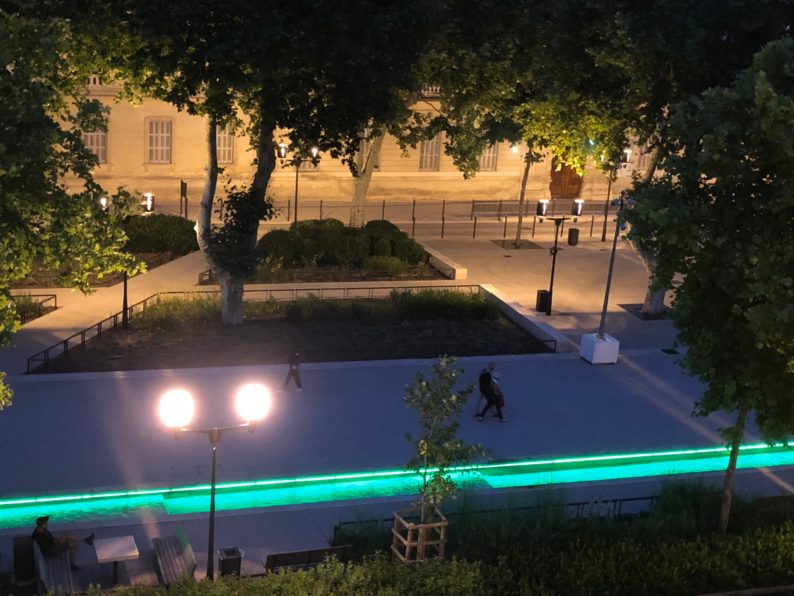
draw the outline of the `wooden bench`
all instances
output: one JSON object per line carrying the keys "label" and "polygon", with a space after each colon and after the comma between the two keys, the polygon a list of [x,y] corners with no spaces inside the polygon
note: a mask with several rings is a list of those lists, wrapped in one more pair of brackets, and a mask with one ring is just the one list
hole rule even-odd
{"label": "wooden bench", "polygon": [[40,594],[50,594],[75,593],[80,591],[74,578],[71,568],[70,554],[69,549],[52,556],[45,556],[38,545],[34,540],[34,557],[36,570],[38,590]]}
{"label": "wooden bench", "polygon": [[329,557],[333,555],[339,562],[347,562],[350,558],[352,551],[352,545],[342,545],[344,546],[328,547],[310,550],[268,554],[263,562],[266,572],[272,572],[277,570],[286,568],[293,569],[307,569],[322,563]]}
{"label": "wooden bench", "polygon": [[173,536],[154,538],[152,540],[160,582],[167,586],[188,579],[192,580],[197,565],[193,550],[184,533],[183,529],[179,527]]}

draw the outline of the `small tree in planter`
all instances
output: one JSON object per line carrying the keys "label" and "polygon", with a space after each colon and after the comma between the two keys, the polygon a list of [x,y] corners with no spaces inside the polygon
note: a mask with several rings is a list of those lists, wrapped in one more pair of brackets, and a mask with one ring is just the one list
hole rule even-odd
{"label": "small tree in planter", "polygon": [[419,501],[414,509],[395,512],[392,549],[394,557],[404,562],[417,562],[433,556],[443,557],[446,534],[447,521],[438,508],[442,501],[456,492],[457,487],[449,472],[451,468],[470,462],[475,457],[485,453],[480,444],[469,445],[457,437],[460,416],[472,392],[472,385],[456,392],[455,386],[459,376],[463,371],[456,369],[456,358],[442,356],[434,366],[432,375],[428,380],[419,372],[414,384],[406,388],[405,403],[419,414],[420,431],[418,436],[406,435],[407,440],[413,445],[416,455],[409,462],[407,467],[415,471],[421,480]]}

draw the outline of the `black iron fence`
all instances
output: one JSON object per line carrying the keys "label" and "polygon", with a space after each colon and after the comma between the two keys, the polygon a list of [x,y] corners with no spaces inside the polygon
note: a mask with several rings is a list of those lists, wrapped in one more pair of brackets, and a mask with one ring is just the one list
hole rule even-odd
{"label": "black iron fence", "polygon": [[[551,509],[563,509],[566,515],[576,519],[596,517],[616,519],[622,519],[639,515],[649,510],[659,495],[610,499],[598,499],[587,501],[530,505],[505,508],[494,508],[480,509],[473,511],[459,511],[445,512],[445,516],[449,520],[466,515],[482,516],[493,515],[503,515],[507,513],[524,513],[529,515],[533,513],[547,511]],[[393,517],[366,519],[339,523],[335,526],[332,544],[337,544],[348,539],[345,534],[345,530],[365,527],[386,532],[392,525],[394,521]]]}

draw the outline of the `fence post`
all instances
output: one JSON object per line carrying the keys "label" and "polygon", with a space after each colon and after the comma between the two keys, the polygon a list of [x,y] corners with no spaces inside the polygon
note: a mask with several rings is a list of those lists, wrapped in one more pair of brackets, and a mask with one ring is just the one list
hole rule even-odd
{"label": "fence post", "polygon": [[323,218],[323,200],[320,200],[319,209],[319,219],[322,220]]}
{"label": "fence post", "polygon": [[288,206],[287,215],[287,221],[288,223],[291,219],[291,200],[288,200],[288,203],[287,208]]}
{"label": "fence post", "polygon": [[497,220],[501,220],[502,203],[502,199],[500,199],[498,205],[498,207]]}
{"label": "fence post", "polygon": [[503,236],[503,240],[506,239],[507,227],[508,223],[508,219],[506,216],[504,219]]}
{"label": "fence post", "polygon": [[590,237],[592,238],[593,235],[594,225],[595,216],[593,215],[591,216],[591,220]]}
{"label": "fence post", "polygon": [[382,207],[381,220],[385,220],[385,207],[386,201],[384,200],[386,199],[382,200]]}
{"label": "fence post", "polygon": [[564,216],[561,221],[560,230],[560,235],[562,236],[564,232],[564,226],[566,220]]}
{"label": "fence post", "polygon": [[472,238],[475,239],[476,239],[477,222],[478,218],[476,217],[474,217],[473,231]]}
{"label": "fence post", "polygon": [[411,237],[414,238],[415,236],[415,231],[416,219],[414,216],[412,219],[412,226]]}
{"label": "fence post", "polygon": [[535,234],[535,230],[537,218],[537,215],[534,215],[533,218],[533,224],[532,228],[531,237],[534,238]]}
{"label": "fence post", "polygon": [[415,222],[416,201],[415,198],[413,201],[412,208],[412,218]]}
{"label": "fence post", "polygon": [[475,203],[474,198],[471,203],[471,209],[470,216],[470,220],[474,218],[474,213]]}

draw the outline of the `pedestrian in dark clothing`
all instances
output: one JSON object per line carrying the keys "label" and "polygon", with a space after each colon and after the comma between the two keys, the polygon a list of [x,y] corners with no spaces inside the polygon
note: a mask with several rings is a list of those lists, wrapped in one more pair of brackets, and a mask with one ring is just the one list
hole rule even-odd
{"label": "pedestrian in dark clothing", "polygon": [[290,354],[289,363],[289,369],[284,384],[285,389],[291,380],[294,380],[298,392],[302,390],[302,385],[300,376],[299,365],[300,361],[298,352],[293,350]]}
{"label": "pedestrian in dark clothing", "polygon": [[499,373],[492,373],[490,393],[487,403],[483,409],[478,415],[479,421],[483,421],[485,414],[491,407],[495,408],[497,416],[501,422],[506,422],[502,412],[502,408],[504,405],[504,396],[499,383]]}
{"label": "pedestrian in dark clothing", "polygon": [[477,404],[475,417],[479,415],[480,410],[484,403],[488,403],[492,398],[492,378],[495,366],[495,363],[489,363],[480,373],[478,381],[479,386],[480,398]]}
{"label": "pedestrian in dark clothing", "polygon": [[94,537],[93,533],[84,539],[82,539],[67,535],[58,537],[54,537],[50,532],[48,528],[48,524],[49,516],[43,516],[36,519],[36,527],[33,532],[32,537],[39,547],[44,556],[55,556],[63,552],[69,552],[71,570],[75,572],[78,568],[74,562],[74,557],[77,545],[81,543],[85,543],[89,545],[93,545]]}

